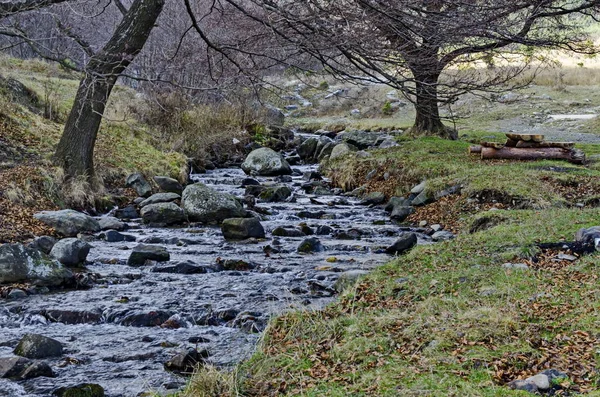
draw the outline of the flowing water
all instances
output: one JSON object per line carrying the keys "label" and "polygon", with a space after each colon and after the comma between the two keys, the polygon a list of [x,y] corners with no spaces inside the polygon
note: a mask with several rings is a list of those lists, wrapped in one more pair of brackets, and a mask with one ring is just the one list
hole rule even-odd
{"label": "flowing water", "polygon": [[[0,379],[0,396],[49,396],[56,387],[88,382],[101,384],[109,397],[131,397],[146,391],[163,392],[181,387],[186,379],[164,370],[163,363],[185,348],[207,348],[211,355],[208,361],[220,366],[232,365],[251,354],[269,317],[289,309],[314,310],[334,300],[333,284],[342,272],[355,269],[369,270],[390,260],[381,249],[392,244],[404,228],[390,223],[388,215],[380,208],[360,205],[359,200],[335,195],[316,196],[304,193],[302,176],[298,175],[286,183],[295,193],[291,202],[257,204],[271,212],[262,223],[268,236],[265,241],[225,242],[219,228],[196,225],[180,228],[151,228],[134,221],[125,233],[135,236],[137,242],[109,242],[93,240],[87,269],[94,274],[95,284],[91,289],[59,292],[30,296],[23,300],[2,302],[0,309],[0,357],[10,356],[18,340],[26,333],[38,333],[64,342],[65,355],[48,361],[56,373],[56,378],[41,377],[19,382]],[[168,248],[172,262],[187,261],[205,267],[210,271],[204,274],[176,274],[152,272],[153,266],[132,267],[125,265],[131,249],[141,241],[149,241]],[[295,227],[304,221],[315,231],[319,225],[328,225],[337,231],[354,230],[345,234],[317,236],[325,248],[324,252],[313,254],[298,254],[296,250],[305,237],[271,237],[271,231],[278,226]],[[219,169],[193,178],[223,192],[244,196],[244,189],[240,185],[245,176],[241,169]],[[251,269],[223,271],[215,267],[216,261],[241,260],[250,264]],[[300,211],[323,212],[320,219],[304,219],[297,216]],[[315,170],[315,166],[300,166],[297,170],[304,172]],[[259,178],[260,183],[273,183],[275,178]],[[420,244],[428,242],[428,236],[419,235]]]}

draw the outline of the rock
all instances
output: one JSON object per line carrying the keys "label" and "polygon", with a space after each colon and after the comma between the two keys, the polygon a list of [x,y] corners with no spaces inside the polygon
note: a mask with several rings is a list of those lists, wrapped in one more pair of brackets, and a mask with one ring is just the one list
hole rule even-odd
{"label": "rock", "polygon": [[[142,208],[140,213],[145,224],[162,225],[171,225],[184,223],[185,218],[184,211],[174,203],[170,202],[161,202],[163,203],[149,204]],[[171,192],[166,194],[172,194]]]}
{"label": "rock", "polygon": [[14,351],[15,355],[32,359],[41,359],[51,357],[57,357],[63,355],[63,344],[56,340],[37,334],[27,334],[22,337]]}
{"label": "rock", "polygon": [[243,178],[241,185],[242,187],[251,186],[260,186],[260,182],[253,178],[245,178],[244,180]]}
{"label": "rock", "polygon": [[390,255],[394,255],[401,254],[409,250],[414,247],[417,243],[417,237],[415,233],[407,232],[401,234],[400,238],[391,246],[386,249],[386,253]]}
{"label": "rock", "polygon": [[164,368],[169,371],[179,373],[186,375],[191,375],[197,367],[205,363],[205,359],[210,356],[207,350],[199,351],[195,349],[190,349],[176,355],[170,359],[164,364]]}
{"label": "rock", "polygon": [[521,390],[526,391],[530,393],[538,393],[538,390],[535,384],[528,382],[524,380],[516,380],[509,383],[508,382],[508,387],[515,390]]}
{"label": "rock", "polygon": [[595,246],[597,250],[600,250],[600,226],[596,226],[588,228],[583,228],[578,230],[575,237],[575,240],[589,246]]}
{"label": "rock", "polygon": [[36,238],[27,246],[30,248],[39,250],[45,254],[49,254],[53,247],[57,241],[54,237],[48,236],[41,236]]}
{"label": "rock", "polygon": [[319,181],[323,180],[323,177],[321,173],[317,171],[308,171],[304,173],[302,179],[309,182],[312,181]]}
{"label": "rock", "polygon": [[146,260],[151,260],[161,262],[169,261],[170,257],[169,253],[165,247],[152,245],[139,244],[132,251],[127,262],[128,265],[133,266],[140,266],[145,264]]}
{"label": "rock", "polygon": [[411,204],[414,206],[422,206],[428,204],[432,202],[432,199],[431,199],[426,191],[423,191],[417,195],[413,200],[412,198]]}
{"label": "rock", "polygon": [[300,144],[297,149],[297,153],[302,160],[314,160],[315,156],[315,152],[319,141],[316,137],[312,137],[307,139]]}
{"label": "rock", "polygon": [[351,286],[355,284],[359,278],[366,276],[370,272],[363,270],[351,270],[341,273],[341,274],[334,284],[334,289],[339,293]]}
{"label": "rock", "polygon": [[164,203],[172,202],[181,199],[180,194],[174,193],[156,193],[146,199],[139,204],[140,207],[144,207],[151,204]]}
{"label": "rock", "polygon": [[143,197],[147,197],[151,195],[152,191],[152,187],[144,177],[139,173],[134,173],[129,175],[126,179],[126,186],[134,189],[139,196]]}
{"label": "rock", "polygon": [[329,157],[330,161],[332,161],[345,156],[350,153],[354,151],[351,145],[350,145],[346,143],[340,143],[333,147]]}
{"label": "rock", "polygon": [[100,231],[100,225],[95,219],[83,213],[67,209],[68,210],[50,211],[43,211],[35,214],[33,217],[52,227],[60,234],[67,237],[74,237],[81,233],[94,233]]}
{"label": "rock", "polygon": [[422,181],[422,182],[415,186],[411,189],[410,193],[417,195],[421,193],[426,190],[427,183],[426,181]]}
{"label": "rock", "polygon": [[41,377],[54,377],[56,376],[51,368],[47,363],[38,361],[34,362],[23,371],[18,377],[23,380],[36,378]]}
{"label": "rock", "polygon": [[274,236],[285,237],[304,237],[306,234],[299,230],[294,228],[289,228],[277,227],[272,231],[272,235]]}
{"label": "rock", "polygon": [[249,238],[265,238],[265,232],[263,227],[257,218],[230,218],[223,221],[221,225],[221,230],[226,240],[243,240]]}
{"label": "rock", "polygon": [[319,239],[313,237],[311,238],[306,239],[297,247],[297,252],[302,253],[313,253],[320,252],[324,251],[324,248]]}
{"label": "rock", "polygon": [[273,106],[268,105],[264,107],[263,114],[263,122],[267,125],[279,126],[283,126],[285,122],[285,116],[283,112],[279,109]]}
{"label": "rock", "polygon": [[101,230],[115,230],[120,231],[125,230],[127,226],[126,224],[115,217],[109,216],[103,216],[98,219],[98,222]]}
{"label": "rock", "polygon": [[83,383],[78,385],[63,387],[57,389],[53,392],[52,396],[59,397],[104,397],[105,395],[104,389],[100,385],[91,383]]}
{"label": "rock", "polygon": [[200,274],[207,273],[208,271],[207,267],[198,265],[190,261],[182,261],[184,262],[179,262],[172,265],[162,266],[153,268],[151,272],[158,273],[163,273],[186,274]]}
{"label": "rock", "polygon": [[346,131],[338,135],[341,137],[342,141],[350,144],[354,146],[360,150],[363,150],[377,145],[382,135],[374,132],[358,131]]}
{"label": "rock", "polygon": [[22,357],[2,357],[0,360],[0,378],[19,378],[26,369],[33,364],[33,361],[27,359]]}
{"label": "rock", "polygon": [[240,218],[245,216],[246,212],[236,198],[232,195],[221,193],[200,183],[197,183],[186,187],[182,195],[182,207],[190,221],[209,223],[221,223],[224,219],[233,218]]}
{"label": "rock", "polygon": [[410,206],[410,200],[407,199],[403,197],[399,197],[395,196],[396,197],[391,197],[387,204],[386,203],[385,211],[390,212],[392,212],[396,206],[397,207]]}
{"label": "rock", "polygon": [[179,195],[183,192],[183,186],[176,180],[172,178],[165,176],[154,176],[154,180],[162,191],[167,192],[175,193]]}
{"label": "rock", "polygon": [[39,286],[56,287],[73,282],[73,273],[59,262],[53,259],[41,252],[24,246],[20,244],[4,244],[0,246],[0,284],[23,282],[27,281]]}
{"label": "rock", "polygon": [[526,382],[532,383],[536,386],[538,390],[543,391],[550,389],[551,386],[549,377],[547,375],[543,374],[538,374],[525,379]]}
{"label": "rock", "polygon": [[440,241],[444,241],[452,239],[455,237],[453,233],[446,231],[442,230],[436,232],[431,236],[433,240],[437,242]]}
{"label": "rock", "polygon": [[322,161],[330,156],[332,152],[334,147],[338,144],[332,141],[327,143],[326,143],[318,153],[317,158],[317,162],[321,162]]}
{"label": "rock", "polygon": [[65,310],[56,309],[52,310],[45,310],[39,313],[43,316],[50,322],[68,324],[72,325],[75,324],[97,324],[101,322],[102,318],[102,312],[100,311],[95,312],[82,310],[83,311],[71,310]]}
{"label": "rock", "polygon": [[87,243],[76,238],[67,238],[59,241],[55,244],[49,255],[56,259],[64,265],[72,267],[80,265],[84,263],[90,250],[92,247]]}
{"label": "rock", "polygon": [[292,195],[292,192],[290,188],[286,186],[278,186],[274,187],[267,188],[262,191],[259,196],[262,200],[269,202],[280,202],[284,201]]}
{"label": "rock", "polygon": [[399,146],[399,145],[394,138],[386,138],[379,144],[379,148],[384,149]]}
{"label": "rock", "polygon": [[246,174],[253,175],[271,176],[284,175],[289,175],[293,173],[290,166],[280,154],[269,148],[261,148],[253,151],[249,154],[241,166]]}
{"label": "rock", "polygon": [[384,203],[386,199],[385,194],[381,192],[372,192],[367,195],[360,204],[367,205],[379,205]]}
{"label": "rock", "polygon": [[571,262],[575,261],[579,258],[576,256],[562,253],[557,255],[556,259],[561,260],[565,260]]}
{"label": "rock", "polygon": [[173,313],[168,312],[160,310],[155,310],[148,312],[141,312],[127,313],[123,318],[119,319],[117,317],[116,321],[119,325],[138,327],[154,327],[159,326],[166,322],[173,314]]}
{"label": "rock", "polygon": [[414,208],[410,206],[398,206],[393,208],[393,210],[390,216],[391,218],[392,219],[399,222],[403,222],[406,218],[415,212]]}
{"label": "rock", "polygon": [[526,264],[522,263],[505,263],[501,266],[506,269],[524,270],[528,270],[529,268],[530,267]]}
{"label": "rock", "polygon": [[138,211],[132,204],[121,209],[116,210],[115,212],[115,216],[120,219],[136,219],[140,217]]}
{"label": "rock", "polygon": [[114,230],[108,230],[99,234],[99,238],[104,240],[108,242],[123,242],[121,241],[135,242],[136,238],[133,236],[120,233]]}
{"label": "rock", "polygon": [[26,292],[20,289],[14,289],[10,291],[6,297],[9,300],[15,300],[24,299],[28,296]]}
{"label": "rock", "polygon": [[334,231],[334,229],[329,226],[325,225],[321,225],[317,227],[316,232],[317,235],[329,235],[333,233]]}

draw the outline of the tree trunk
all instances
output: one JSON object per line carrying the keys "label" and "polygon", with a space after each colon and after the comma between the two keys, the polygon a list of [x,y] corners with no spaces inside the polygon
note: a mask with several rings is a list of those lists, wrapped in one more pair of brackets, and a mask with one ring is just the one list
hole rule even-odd
{"label": "tree trunk", "polygon": [[437,85],[440,73],[431,71],[431,64],[423,69],[430,68],[425,72],[418,70],[413,70],[416,88],[416,102],[415,104],[416,116],[414,124],[409,131],[411,135],[427,135],[438,136],[448,139],[457,139],[457,132],[452,128],[445,126],[441,120],[439,113]]}
{"label": "tree trunk", "polygon": [[108,42],[101,50],[90,59],[85,69],[85,75],[80,84],[74,103],[55,153],[54,158],[55,163],[64,168],[66,176],[70,178],[82,175],[90,180],[94,177],[93,154],[97,135],[102,119],[107,101],[119,75],[127,68],[144,46],[156,21],[162,10],[165,0],[135,0]]}

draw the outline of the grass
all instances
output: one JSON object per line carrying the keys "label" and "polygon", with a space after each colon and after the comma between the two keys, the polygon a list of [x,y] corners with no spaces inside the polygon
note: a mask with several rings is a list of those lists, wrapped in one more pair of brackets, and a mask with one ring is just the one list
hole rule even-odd
{"label": "grass", "polygon": [[500,265],[506,261],[530,261],[530,253],[540,253],[535,244],[543,235],[543,241],[558,241],[565,237],[570,238],[578,228],[597,224],[600,209],[580,210],[559,209],[552,211],[501,211],[505,221],[488,230],[458,236],[454,241],[416,248],[407,255],[381,267],[346,292],[337,303],[320,312],[296,312],[284,314],[273,321],[267,331],[257,354],[239,368],[246,376],[236,380],[236,391],[227,391],[224,395],[279,396],[523,396],[528,394],[508,389],[504,384],[509,380],[531,375],[549,367],[557,368],[571,375],[572,390],[595,392],[598,339],[594,337],[600,328],[598,320],[600,289],[595,275],[597,258],[589,256],[570,264],[542,261],[527,271],[507,270]]}

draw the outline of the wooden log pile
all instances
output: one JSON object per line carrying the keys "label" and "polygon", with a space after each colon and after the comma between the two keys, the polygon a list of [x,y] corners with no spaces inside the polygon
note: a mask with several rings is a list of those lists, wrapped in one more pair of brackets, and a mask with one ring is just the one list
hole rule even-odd
{"label": "wooden log pile", "polygon": [[492,142],[481,142],[480,145],[470,146],[469,151],[470,154],[480,154],[481,159],[533,160],[565,160],[575,164],[582,164],[585,159],[585,155],[581,150],[575,149],[573,142],[544,142],[544,135],[534,134],[518,134],[508,133],[506,143]]}

